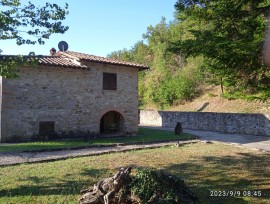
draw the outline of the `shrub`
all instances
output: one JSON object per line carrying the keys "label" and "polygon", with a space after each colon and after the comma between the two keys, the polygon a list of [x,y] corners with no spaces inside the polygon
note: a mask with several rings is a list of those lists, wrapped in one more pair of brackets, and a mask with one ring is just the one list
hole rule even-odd
{"label": "shrub", "polygon": [[172,201],[174,198],[174,193],[172,189],[162,178],[160,172],[154,170],[148,169],[141,169],[143,170],[139,170],[132,180],[131,187],[131,194],[136,196],[139,197],[142,202],[143,203],[147,203],[147,202],[154,194],[158,192],[161,193],[163,198],[169,201],[170,200]]}

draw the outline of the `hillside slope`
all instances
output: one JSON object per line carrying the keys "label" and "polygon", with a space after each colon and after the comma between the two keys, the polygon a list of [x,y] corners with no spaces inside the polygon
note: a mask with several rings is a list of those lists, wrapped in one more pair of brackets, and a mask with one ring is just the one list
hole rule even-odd
{"label": "hillside slope", "polygon": [[229,100],[219,96],[222,94],[219,86],[210,86],[205,88],[204,87],[203,94],[199,97],[190,102],[187,102],[183,104],[172,107],[165,110],[174,111],[183,111],[214,112],[218,112],[239,113],[263,113],[270,114],[270,99],[266,102],[254,101],[249,101],[237,99],[235,100]]}

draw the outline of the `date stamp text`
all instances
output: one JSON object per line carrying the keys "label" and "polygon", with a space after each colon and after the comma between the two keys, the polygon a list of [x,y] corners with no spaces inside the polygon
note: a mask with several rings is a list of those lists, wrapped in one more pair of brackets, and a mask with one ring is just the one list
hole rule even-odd
{"label": "date stamp text", "polygon": [[262,195],[262,191],[258,190],[210,190],[210,197],[261,197]]}

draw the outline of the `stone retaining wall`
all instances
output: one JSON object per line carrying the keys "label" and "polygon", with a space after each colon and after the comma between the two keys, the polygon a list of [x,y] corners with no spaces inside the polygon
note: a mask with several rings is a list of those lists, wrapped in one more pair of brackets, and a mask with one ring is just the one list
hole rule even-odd
{"label": "stone retaining wall", "polygon": [[228,113],[194,112],[178,112],[164,111],[144,110],[140,110],[140,124],[148,126],[158,126],[174,128],[177,122],[182,122],[183,128],[196,130],[215,131],[227,133],[245,134],[256,135],[270,136],[270,115],[266,114],[248,114]]}

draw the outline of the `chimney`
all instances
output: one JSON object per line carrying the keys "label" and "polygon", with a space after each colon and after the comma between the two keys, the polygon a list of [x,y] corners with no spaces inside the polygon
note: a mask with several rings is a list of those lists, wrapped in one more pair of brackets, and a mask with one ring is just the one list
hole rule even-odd
{"label": "chimney", "polygon": [[53,48],[50,50],[50,54],[53,56],[55,53],[56,55],[56,50],[57,49]]}

